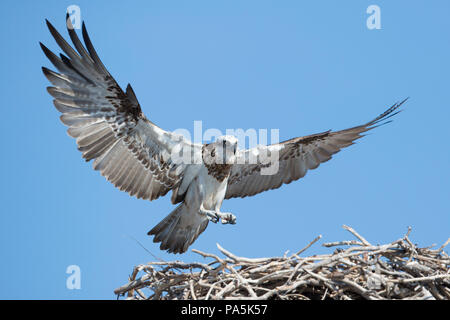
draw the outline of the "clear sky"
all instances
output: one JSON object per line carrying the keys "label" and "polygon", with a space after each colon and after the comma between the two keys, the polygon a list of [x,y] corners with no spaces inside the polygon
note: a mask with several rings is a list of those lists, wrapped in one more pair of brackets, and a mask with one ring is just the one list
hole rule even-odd
{"label": "clear sky", "polygon": [[[238,255],[251,257],[281,255],[287,250],[298,251],[321,233],[324,239],[304,254],[330,252],[320,246],[322,242],[353,239],[341,226],[349,224],[374,244],[397,240],[412,226],[411,239],[420,246],[441,245],[450,235],[450,150],[449,146],[450,30],[450,1],[264,1],[72,1],[3,1],[0,14],[2,113],[1,201],[0,230],[0,298],[57,299],[114,299],[113,289],[125,283],[134,265],[156,260],[133,239],[164,260],[181,259],[188,261],[204,259],[191,252],[176,256],[162,252],[146,233],[173,209],[169,195],[152,202],[135,199],[115,188],[81,159],[74,140],[69,137],[45,88],[49,84],[41,72],[41,66],[52,67],[39,48],[38,41],[59,52],[44,23],[47,17],[65,37],[65,12],[68,5],[78,4],[95,47],[106,66],[122,87],[131,83],[147,117],[166,130],[183,128],[193,131],[193,120],[201,120],[204,128],[278,129],[281,140],[331,129],[342,129],[369,121],[395,102],[409,96],[405,111],[396,116],[393,123],[377,129],[299,181],[250,198],[224,201],[223,209],[237,215],[237,225],[211,224],[191,248],[217,253],[216,242]],[[81,290],[66,289],[66,267],[77,264],[81,270]],[[366,9],[373,3],[381,8],[381,29],[368,30]]]}

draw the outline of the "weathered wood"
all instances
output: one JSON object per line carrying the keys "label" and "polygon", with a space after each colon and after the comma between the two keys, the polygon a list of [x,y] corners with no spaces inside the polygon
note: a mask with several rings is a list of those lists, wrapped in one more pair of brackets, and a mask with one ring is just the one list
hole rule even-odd
{"label": "weathered wood", "polygon": [[127,283],[113,292],[118,295],[126,295],[128,299],[192,299],[199,300],[222,299],[256,300],[261,299],[335,299],[346,300],[361,299],[380,300],[385,299],[450,300],[450,256],[443,250],[450,240],[437,249],[419,248],[409,239],[411,227],[402,238],[384,245],[373,245],[351,227],[342,226],[358,240],[328,242],[321,245],[325,247],[347,247],[329,254],[300,257],[303,252],[320,240],[320,236],[311,241],[305,248],[290,256],[286,253],[281,257],[253,258],[240,257],[217,245],[219,250],[226,258],[193,249],[192,251],[209,260],[208,263],[187,263],[179,261],[157,261],[135,267]]}

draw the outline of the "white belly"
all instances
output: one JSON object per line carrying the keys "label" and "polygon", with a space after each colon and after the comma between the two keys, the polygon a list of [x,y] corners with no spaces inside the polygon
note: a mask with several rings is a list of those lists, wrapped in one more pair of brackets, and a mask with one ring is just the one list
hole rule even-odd
{"label": "white belly", "polygon": [[206,167],[202,166],[197,175],[192,182],[189,188],[185,201],[186,204],[190,206],[195,206],[199,208],[202,203],[205,210],[215,210],[219,211],[226,193],[227,183],[228,178],[220,182],[213,177],[208,174]]}

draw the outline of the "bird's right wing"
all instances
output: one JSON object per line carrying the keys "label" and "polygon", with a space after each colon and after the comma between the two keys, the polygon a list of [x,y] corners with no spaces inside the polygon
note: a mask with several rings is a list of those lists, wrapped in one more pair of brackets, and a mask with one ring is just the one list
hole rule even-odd
{"label": "bird's right wing", "polygon": [[52,25],[47,20],[47,25],[52,35],[66,55],[57,56],[41,43],[41,47],[47,57],[58,70],[58,73],[43,67],[44,74],[54,86],[46,88],[54,98],[54,105],[62,113],[61,120],[68,128],[68,134],[76,139],[78,147],[86,161],[95,160],[92,166],[118,188],[140,198],[152,200],[164,195],[179,184],[186,168],[192,161],[174,161],[172,156],[183,152],[193,155],[201,154],[201,145],[192,144],[180,135],[165,131],[151,122],[145,117],[130,85],[123,91],[101,62],[91,42],[83,22],[82,32],[87,51],[77,36],[67,16],[68,32],[77,52],[69,45]]}

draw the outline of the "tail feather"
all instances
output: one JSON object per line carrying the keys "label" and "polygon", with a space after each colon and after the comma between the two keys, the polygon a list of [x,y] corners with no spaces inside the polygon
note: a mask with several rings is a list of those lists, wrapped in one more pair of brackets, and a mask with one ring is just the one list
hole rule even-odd
{"label": "tail feather", "polygon": [[204,216],[200,215],[197,210],[191,209],[182,203],[153,228],[148,233],[148,235],[154,235],[153,242],[161,242],[160,249],[162,250],[166,250],[170,253],[182,253],[186,252],[188,248],[206,228],[208,224],[208,219]]}

